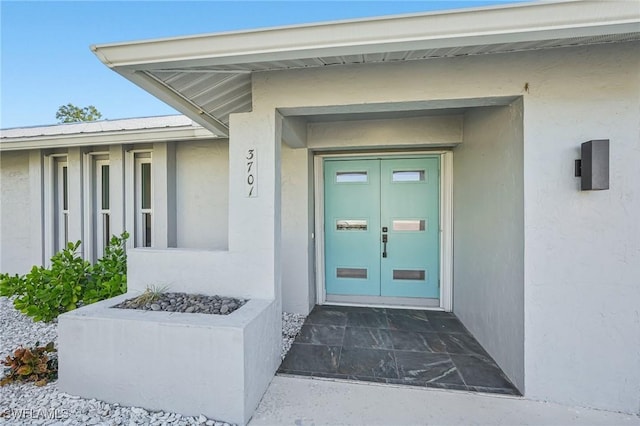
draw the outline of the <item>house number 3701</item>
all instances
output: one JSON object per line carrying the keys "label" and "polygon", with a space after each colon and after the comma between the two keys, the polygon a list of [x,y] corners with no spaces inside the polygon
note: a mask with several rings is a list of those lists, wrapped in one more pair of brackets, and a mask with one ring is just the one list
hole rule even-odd
{"label": "house number 3701", "polygon": [[245,180],[246,188],[246,197],[257,197],[257,152],[255,148],[247,149],[246,158],[246,176]]}

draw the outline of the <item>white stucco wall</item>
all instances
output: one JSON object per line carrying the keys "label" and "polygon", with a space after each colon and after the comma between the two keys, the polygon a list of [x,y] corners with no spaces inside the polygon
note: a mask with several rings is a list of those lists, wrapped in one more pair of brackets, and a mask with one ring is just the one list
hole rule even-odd
{"label": "white stucco wall", "polygon": [[213,141],[182,142],[176,145],[176,205],[177,247],[205,249],[226,249],[228,245],[228,191],[229,165],[228,142],[223,140]]}
{"label": "white stucco wall", "polygon": [[[255,73],[253,79],[254,111],[288,108],[302,110],[330,106],[333,113],[400,103],[411,105],[422,102],[460,106],[484,99],[522,96],[524,107],[524,301],[524,364],[526,397],[636,413],[640,410],[640,287],[640,224],[636,216],[640,209],[640,81],[640,43],[627,43],[492,55],[439,59],[393,64],[360,65],[274,72]],[[573,175],[573,160],[579,157],[579,145],[589,139],[611,138],[611,190],[599,192],[581,192]]]}
{"label": "white stucco wall", "polygon": [[20,151],[18,152],[8,152],[0,154],[0,272],[13,274],[18,273],[22,274],[28,272],[33,264],[31,260],[32,253],[31,249],[30,204],[29,151]]}
{"label": "white stucco wall", "polygon": [[524,241],[522,101],[518,100],[509,106],[480,108],[469,111],[464,118],[464,142],[454,150],[453,202],[454,206],[454,312],[496,361],[507,375],[520,390],[524,390]]}
{"label": "white stucco wall", "polygon": [[452,115],[450,116],[430,116],[389,119],[363,120],[320,122],[311,122],[308,126],[308,147],[315,150],[326,149],[332,149],[336,150],[357,147],[385,148],[391,146],[397,147],[446,146],[462,142],[462,115]]}
{"label": "white stucco wall", "polygon": [[316,301],[313,287],[309,285],[309,272],[313,270],[313,263],[310,263],[308,253],[313,250],[309,223],[308,208],[309,198],[313,197],[313,193],[308,191],[308,182],[311,177],[307,149],[292,149],[283,143],[281,152],[282,160],[281,180],[282,202],[282,296],[283,310],[287,312],[295,312],[307,314],[310,309],[310,300]]}
{"label": "white stucco wall", "polygon": [[[525,144],[525,370],[527,393],[530,397],[636,413],[640,412],[640,222],[638,218],[640,205],[640,42],[578,49],[571,57],[559,51],[532,65],[531,96],[525,96],[524,134]],[[578,178],[573,177],[573,160],[580,157],[579,144],[592,139],[610,139],[610,190],[580,192]]]}

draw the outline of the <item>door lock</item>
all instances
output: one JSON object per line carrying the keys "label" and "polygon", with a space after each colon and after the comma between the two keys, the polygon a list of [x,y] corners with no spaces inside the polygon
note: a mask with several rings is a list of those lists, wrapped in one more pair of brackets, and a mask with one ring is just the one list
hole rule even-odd
{"label": "door lock", "polygon": [[[386,233],[383,233],[382,235],[383,249],[382,257],[385,258],[387,258],[387,245],[388,237]],[[383,230],[383,232],[387,232],[386,229],[388,228],[384,227]]]}

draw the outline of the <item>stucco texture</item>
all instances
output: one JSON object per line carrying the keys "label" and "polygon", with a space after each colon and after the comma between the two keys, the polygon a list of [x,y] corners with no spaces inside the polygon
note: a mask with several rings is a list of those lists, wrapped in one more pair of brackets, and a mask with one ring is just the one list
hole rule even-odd
{"label": "stucco texture", "polygon": [[[524,300],[524,393],[530,398],[636,413],[640,410],[640,285],[640,223],[636,217],[640,207],[640,89],[640,43],[624,43],[483,56],[437,59],[397,64],[358,65],[274,72],[255,73],[253,79],[254,111],[278,108],[309,111],[330,105],[333,113],[404,104],[409,107],[418,101],[447,101],[461,107],[477,99],[522,98],[524,270],[523,288]],[[598,192],[582,192],[573,174],[574,160],[579,157],[579,144],[592,139],[611,139],[610,190]],[[300,243],[299,250],[308,250],[308,245]]]}
{"label": "stucco texture", "polygon": [[0,273],[23,273],[29,270],[31,266],[30,219],[30,189],[29,166],[29,154],[26,150],[17,152],[3,153],[0,157]]}

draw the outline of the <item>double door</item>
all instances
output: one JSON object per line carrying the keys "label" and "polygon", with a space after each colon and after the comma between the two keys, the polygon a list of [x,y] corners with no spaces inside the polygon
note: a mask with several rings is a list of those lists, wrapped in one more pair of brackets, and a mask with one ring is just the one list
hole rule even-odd
{"label": "double door", "polygon": [[324,159],[324,183],[325,275],[326,295],[428,298],[439,298],[439,236],[440,184],[439,170],[440,160],[438,156],[428,156],[420,158],[354,159]]}

